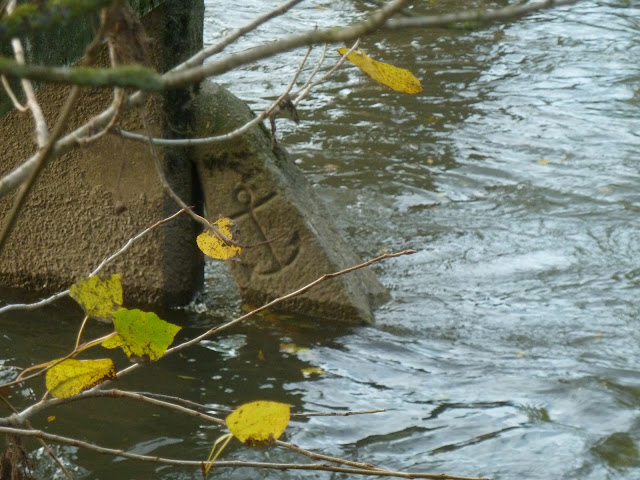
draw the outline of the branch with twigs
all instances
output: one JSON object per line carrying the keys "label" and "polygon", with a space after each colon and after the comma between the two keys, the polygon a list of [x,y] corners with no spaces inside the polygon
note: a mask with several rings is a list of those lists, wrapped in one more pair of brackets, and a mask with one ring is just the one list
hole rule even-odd
{"label": "branch with twigs", "polygon": [[[387,259],[414,254],[415,250],[404,250],[404,251],[384,254],[357,265],[352,266],[336,272],[325,274],[301,288],[275,299],[262,306],[234,319],[220,325],[215,326],[198,336],[166,350],[165,356],[173,354],[200,343],[201,341],[230,328],[248,319],[285,301],[305,293],[320,284],[331,279],[369,266]],[[51,399],[41,401],[28,407],[17,415],[15,420],[20,421],[27,419],[36,413],[49,406],[64,403],[66,399]],[[115,377],[119,379],[143,367],[144,363],[135,363],[117,372]],[[109,382],[94,387],[90,392],[104,388]],[[85,392],[70,398],[79,399],[84,395],[91,395]],[[11,382],[12,385],[19,382]]]}
{"label": "branch with twigs", "polygon": [[[285,471],[290,470],[323,471],[362,475],[417,479],[450,480],[489,480],[485,478],[451,475],[440,473],[404,472],[382,469],[372,466],[365,468],[335,466],[324,463],[306,463],[302,464],[288,463],[276,463],[241,461],[217,461],[213,464],[213,468],[249,468],[272,469]],[[188,460],[138,454],[117,449],[104,447],[88,442],[73,438],[52,434],[42,431],[0,426],[0,433],[33,438],[39,438],[54,443],[73,446],[102,454],[165,465],[196,468],[200,469],[205,462],[201,460]]]}
{"label": "branch with twigs", "polygon": [[[445,28],[457,23],[470,21],[495,22],[505,22],[546,9],[576,3],[581,0],[548,0],[527,4],[517,4],[499,9],[401,19],[395,20],[390,18],[395,12],[403,8],[407,2],[397,0],[374,12],[366,21],[339,28],[310,31],[261,46],[203,65],[204,60],[221,51],[227,45],[241,36],[243,29],[215,48],[205,49],[162,76],[150,69],[136,65],[119,67],[112,69],[89,69],[85,67],[65,68],[54,68],[30,65],[20,65],[16,62],[0,57],[0,73],[10,76],[44,81],[102,87],[127,86],[140,89],[123,100],[122,111],[142,104],[145,97],[143,90],[150,91],[184,87],[210,77],[224,73],[234,68],[284,52],[308,45],[353,41],[379,30],[395,30],[403,28]],[[93,128],[105,127],[114,115],[113,106],[95,117],[93,126],[83,125],[55,142],[51,157],[58,157],[76,147],[79,139],[86,137]],[[23,183],[38,161],[34,155],[0,179],[0,197],[6,195]],[[248,31],[270,18],[270,13],[243,28]],[[287,2],[289,7],[297,2]]]}
{"label": "branch with twigs", "polygon": [[[74,396],[60,399],[45,397],[38,402],[4,419],[0,419],[0,432],[12,435],[32,437],[45,441],[70,445],[101,453],[142,461],[147,461],[169,465],[200,468],[204,463],[200,460],[184,460],[134,454],[121,450],[104,447],[77,439],[46,433],[32,428],[20,429],[14,426],[22,423],[26,423],[30,417],[49,408],[90,398],[122,398],[139,401],[178,412],[224,427],[227,423],[221,419],[199,411],[206,407],[197,404],[181,405],[182,400],[155,398],[151,395],[114,389],[105,389],[111,382],[104,383]],[[352,474],[396,477],[401,478],[434,478],[454,480],[479,480],[474,477],[465,477],[443,474],[398,472],[381,468],[367,463],[357,462],[313,452],[287,442],[276,440],[274,444],[301,454],[313,460],[318,460],[325,463],[303,464],[284,464],[253,462],[230,462],[219,461],[212,465],[217,468],[241,466],[259,468],[301,469],[322,470]],[[194,345],[214,334],[229,328],[261,312],[297,295],[301,295],[324,281],[364,268],[382,260],[416,253],[410,249],[402,252],[386,254],[340,271],[323,275],[314,281],[257,309],[219,326],[213,328],[193,339],[184,342],[166,351],[165,356],[175,353]],[[322,412],[301,414],[296,417],[328,415],[346,416],[350,415],[380,413],[385,410],[370,410],[363,412]],[[43,374],[52,365],[48,365],[37,373],[0,386],[4,387],[17,384]],[[139,363],[119,371],[115,377],[119,378],[139,368],[144,365]],[[89,342],[65,357],[70,358],[80,350],[103,341],[105,337]]]}
{"label": "branch with twigs", "polygon": [[[480,480],[475,477],[463,477],[438,473],[402,472],[396,472],[375,466],[369,463],[358,462],[313,452],[288,442],[277,440],[274,445],[293,451],[313,460],[332,463],[338,465],[337,469],[347,468],[352,470],[329,470],[347,473],[367,474],[381,476],[389,476],[403,478],[437,478],[453,480],[465,479],[470,480]],[[49,403],[56,405],[88,398],[100,398],[127,399],[144,403],[190,416],[206,422],[225,428],[227,423],[219,418],[169,402],[153,398],[142,394],[115,389],[105,390],[94,390],[63,400],[53,400]],[[156,461],[160,457],[152,457],[134,454],[130,455],[123,451],[110,449],[86,442],[80,442],[76,439],[54,435],[48,436],[31,433],[30,436],[60,443],[74,445],[99,453],[105,453],[141,461]],[[379,413],[385,410],[372,410],[361,412],[320,412],[291,415],[295,417],[340,415],[345,416]],[[186,466],[199,467],[203,462],[199,460],[165,459],[158,460],[162,463],[177,466]],[[232,466],[247,466],[257,468],[267,468],[264,463],[244,462],[227,462],[219,461],[214,464],[217,468]],[[0,427],[0,432],[17,434],[12,426]]]}

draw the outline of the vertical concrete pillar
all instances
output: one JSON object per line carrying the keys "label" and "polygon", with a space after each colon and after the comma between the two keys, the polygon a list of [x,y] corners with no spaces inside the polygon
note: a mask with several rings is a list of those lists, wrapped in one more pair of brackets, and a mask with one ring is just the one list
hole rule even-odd
{"label": "vertical concrete pillar", "polygon": [[[104,258],[118,249],[130,238],[145,228],[179,209],[163,192],[155,172],[153,160],[146,145],[108,135],[99,140],[52,161],[31,194],[8,244],[0,254],[0,286],[24,288],[40,297],[69,287],[74,281],[87,275]],[[136,244],[113,264],[106,273],[122,273],[126,305],[149,304],[169,306],[188,302],[202,281],[202,259],[194,240],[199,228],[185,216],[159,229]],[[152,40],[151,63],[160,71],[165,71],[201,48],[204,7],[203,0],[133,0],[132,5],[143,15],[142,20],[148,35]],[[68,65],[78,61],[92,35],[92,18],[69,29],[30,39],[29,57],[38,63]],[[150,97],[145,107],[154,135],[189,136],[194,122],[191,108],[192,88]],[[0,118],[0,146],[3,156],[0,166],[0,175],[6,174],[35,152],[32,120],[28,114],[11,111]],[[187,149],[160,149],[169,181],[187,203],[193,205],[199,202],[198,188]],[[69,127],[79,126],[111,103],[112,91],[86,89]],[[42,85],[37,94],[51,126],[70,89],[53,85]],[[143,121],[139,111],[125,113],[120,122],[123,128],[144,133]],[[0,199],[0,219],[4,217],[14,200],[12,195]],[[6,105],[5,93],[0,90],[0,105]],[[106,62],[106,52],[101,61]]]}

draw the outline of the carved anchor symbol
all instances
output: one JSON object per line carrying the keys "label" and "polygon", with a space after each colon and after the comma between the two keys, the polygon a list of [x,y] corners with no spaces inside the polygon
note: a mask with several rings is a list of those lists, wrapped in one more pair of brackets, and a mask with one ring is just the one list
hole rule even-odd
{"label": "carved anchor symbol", "polygon": [[280,238],[274,239],[273,234],[266,232],[258,219],[258,211],[268,207],[277,194],[273,193],[257,201],[251,191],[244,186],[240,186],[235,192],[236,201],[244,208],[233,216],[242,226],[243,231],[247,227],[255,233],[249,236],[256,243],[272,241],[256,248],[261,248],[260,260],[253,269],[254,274],[272,274],[281,270],[286,266],[292,264],[300,250],[300,237],[296,230],[288,239]]}

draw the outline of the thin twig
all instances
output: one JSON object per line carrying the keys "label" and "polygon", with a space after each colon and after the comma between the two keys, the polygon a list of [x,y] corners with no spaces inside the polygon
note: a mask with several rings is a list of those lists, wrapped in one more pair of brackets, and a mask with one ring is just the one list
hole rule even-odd
{"label": "thin twig", "polygon": [[310,412],[294,414],[290,414],[290,418],[302,418],[322,416],[342,416],[365,415],[379,413],[384,413],[388,411],[385,409],[372,409],[374,410],[357,411],[335,412]]}
{"label": "thin twig", "polygon": [[538,2],[526,3],[518,2],[499,9],[489,10],[481,9],[445,14],[426,16],[420,16],[409,18],[391,19],[382,27],[386,30],[395,30],[411,28],[434,28],[439,27],[454,28],[458,24],[464,24],[468,22],[475,23],[480,25],[498,22],[504,22],[513,21],[539,11],[552,8],[574,4],[581,0],[546,0]]}
{"label": "thin twig", "polygon": [[[53,131],[46,141],[45,145],[40,149],[37,155],[37,160],[32,171],[20,189],[9,212],[6,217],[0,235],[0,254],[17,220],[17,219],[26,199],[48,161],[52,157],[52,153],[57,139],[61,136],[67,126],[68,120],[79,97],[80,87],[74,86],[67,98],[59,116]],[[31,111],[33,111],[33,106],[29,101]]]}
{"label": "thin twig", "polygon": [[239,28],[213,45],[205,48],[181,64],[173,68],[172,71],[177,71],[186,69],[201,65],[208,58],[220,52],[229,45],[266,22],[285,13],[303,0],[290,0],[270,11],[258,17],[247,24]]}
{"label": "thin twig", "polygon": [[[302,87],[300,91],[296,93],[296,97],[293,101],[294,105],[297,105],[310,91],[314,87],[328,79],[332,74],[346,62],[347,58],[359,45],[360,39],[357,39],[355,43],[351,47],[328,72],[319,79],[313,82],[311,82],[313,75],[310,77],[308,82]],[[326,45],[325,48],[326,51]]]}
{"label": "thin twig", "polygon": [[15,109],[22,113],[26,113],[29,109],[27,105],[22,105],[15,94],[5,75],[0,75],[0,79],[4,89],[6,93],[10,98]]}
{"label": "thin twig", "polygon": [[[406,250],[400,252],[384,254],[363,263],[336,272],[323,275],[317,279],[295,291],[277,298],[270,302],[243,315],[223,324],[213,327],[199,336],[168,349],[165,353],[166,356],[172,354],[199,343],[203,340],[211,336],[238,324],[249,318],[250,318],[287,300],[305,293],[319,284],[325,281],[369,266],[383,260],[416,253],[416,250]],[[138,369],[143,364],[134,364],[116,373],[117,379]]]}
{"label": "thin twig", "polygon": [[[87,349],[97,345],[115,336],[117,332],[113,332],[97,339],[86,342],[73,350],[73,351],[61,358],[42,364],[30,367],[22,371],[20,375],[14,380],[0,385],[0,387],[10,387],[38,377],[45,373],[62,362],[75,356]],[[34,369],[40,369],[35,373],[25,377],[23,377],[24,373]],[[40,405],[41,402],[34,405]]]}
{"label": "thin twig", "polygon": [[302,98],[298,98],[300,92],[307,90],[310,90],[310,86],[313,79],[323,64],[326,57],[326,53],[328,48],[328,44],[324,44],[321,52],[320,57],[316,63],[316,65],[309,75],[307,79],[300,89],[294,95],[293,93],[294,98],[293,102],[296,107]]}
{"label": "thin twig", "polygon": [[271,115],[278,109],[280,104],[289,94],[295,83],[308,57],[311,47],[309,47],[298,68],[288,86],[282,94],[262,113],[243,125],[230,132],[220,135],[201,138],[173,139],[168,139],[153,137],[150,135],[143,135],[117,128],[110,130],[115,134],[119,135],[126,139],[150,143],[160,146],[192,146],[227,141],[242,135],[255,126],[259,124]]}
{"label": "thin twig", "polygon": [[[103,260],[88,276],[92,276],[96,275],[106,266],[129,249],[131,245],[152,231],[182,214],[185,213],[185,209],[182,209],[172,215],[161,220],[148,227],[131,238],[118,250]],[[69,295],[69,289],[59,292],[45,299],[29,304],[11,304],[0,307],[0,314],[14,310],[29,310],[41,308]]]}
{"label": "thin twig", "polygon": [[[48,136],[48,127],[41,108],[38,102],[33,86],[29,80],[22,78],[21,85],[26,97],[26,108],[31,111],[32,116],[34,120],[37,145],[41,148],[47,144]],[[19,65],[25,65],[25,60],[24,51],[21,40],[17,38],[12,38],[11,43],[16,60]],[[16,6],[16,0],[10,0],[6,6],[6,10],[8,14],[12,13]],[[12,90],[9,87],[8,91]]]}
{"label": "thin twig", "polygon": [[181,88],[203,80],[211,76],[222,74],[239,66],[304,46],[334,42],[341,42],[350,41],[379,30],[391,16],[408,4],[410,0],[392,0],[383,7],[375,11],[365,20],[343,28],[335,28],[319,30],[315,29],[309,32],[291,36],[274,42],[252,48],[240,53],[227,56],[226,58],[208,63],[201,66],[183,70],[169,72],[163,76],[163,82],[167,88]]}
{"label": "thin twig", "polygon": [[318,460],[327,462],[331,462],[336,464],[361,469],[380,471],[389,471],[385,469],[377,467],[369,463],[357,462],[326,455],[310,451],[293,444],[276,439],[275,444],[281,447],[294,451],[314,460]]}
{"label": "thin twig", "polygon": [[[60,459],[42,438],[37,438],[38,443],[42,446],[47,453],[58,466],[66,477],[70,480],[74,480],[72,475],[64,465]],[[15,414],[19,413],[12,404],[0,393],[0,401]],[[32,424],[28,420],[24,420],[24,424],[27,428],[31,430],[35,430]]]}

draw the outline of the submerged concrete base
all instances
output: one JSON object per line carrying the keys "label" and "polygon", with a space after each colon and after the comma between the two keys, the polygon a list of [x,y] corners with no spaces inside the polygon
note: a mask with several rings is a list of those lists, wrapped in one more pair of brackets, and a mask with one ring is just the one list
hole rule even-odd
{"label": "submerged concrete base", "polygon": [[[253,305],[260,305],[297,289],[313,281],[323,274],[337,271],[362,262],[335,229],[328,214],[288,155],[281,149],[273,150],[268,132],[262,127],[255,127],[245,134],[230,141],[197,146],[194,153],[209,219],[214,220],[220,215],[232,218],[239,228],[239,238],[242,245],[262,245],[244,248],[240,261],[228,261],[234,278],[245,301]],[[363,269],[327,281],[308,292],[280,305],[279,310],[328,319],[358,323],[373,321],[372,306],[388,299],[388,294],[371,270]],[[215,84],[207,83],[202,86],[197,98],[196,113],[196,137],[202,137],[229,132],[255,117],[245,103]]]}

